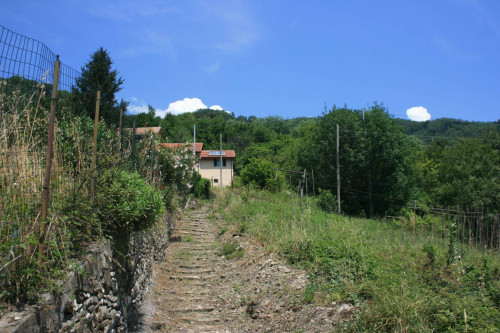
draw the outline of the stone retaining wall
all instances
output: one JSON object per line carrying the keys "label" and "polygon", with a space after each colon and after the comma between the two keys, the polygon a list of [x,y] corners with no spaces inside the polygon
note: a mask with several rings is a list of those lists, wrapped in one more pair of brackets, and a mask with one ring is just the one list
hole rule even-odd
{"label": "stone retaining wall", "polygon": [[[83,260],[79,269],[68,274],[67,280],[61,283],[61,292],[43,295],[44,300],[37,306],[30,307],[20,312],[12,312],[4,315],[0,320],[0,332],[20,333],[27,332],[126,332],[128,322],[134,314],[134,309],[140,305],[146,293],[151,282],[153,264],[161,260],[169,241],[169,232],[173,217],[169,216],[149,230],[132,234],[128,242],[119,246],[112,246],[112,242],[108,240],[92,246]],[[117,248],[128,249],[121,255]]]}

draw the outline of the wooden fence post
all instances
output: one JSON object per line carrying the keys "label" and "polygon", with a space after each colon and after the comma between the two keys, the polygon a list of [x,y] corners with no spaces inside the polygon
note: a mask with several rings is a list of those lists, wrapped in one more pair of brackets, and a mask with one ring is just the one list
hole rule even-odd
{"label": "wooden fence post", "polygon": [[93,147],[92,153],[91,170],[91,177],[90,198],[90,202],[92,203],[94,199],[95,191],[95,180],[96,176],[95,172],[96,166],[96,157],[98,126],[99,119],[100,99],[100,90],[97,90],[96,99],[95,115],[94,124]]}
{"label": "wooden fence post", "polygon": [[337,180],[337,192],[338,210],[338,214],[341,214],[341,206],[340,187],[340,175],[339,156],[339,143],[340,139],[339,134],[339,124],[337,124],[336,127],[336,134],[337,132],[336,139],[336,152]]}
{"label": "wooden fence post", "polygon": [[54,65],[54,73],[49,120],[48,137],[47,147],[46,164],[45,176],[42,195],[41,229],[39,243],[39,259],[41,263],[44,261],[45,244],[45,240],[47,232],[47,220],[50,191],[51,176],[53,153],[54,130],[55,118],[57,103],[58,86],[60,69],[59,55],[58,55]]}

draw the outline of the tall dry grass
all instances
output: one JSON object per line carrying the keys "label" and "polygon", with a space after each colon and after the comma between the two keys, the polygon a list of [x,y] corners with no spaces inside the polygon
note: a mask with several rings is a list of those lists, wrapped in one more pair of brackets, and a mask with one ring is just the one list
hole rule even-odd
{"label": "tall dry grass", "polygon": [[[46,101],[44,84],[38,84],[28,93],[20,87],[8,87],[3,80],[0,85],[0,282],[0,298],[10,304],[19,304],[28,301],[34,297],[30,289],[42,283],[44,267],[38,267],[38,246],[43,185],[47,144],[48,110],[44,105]],[[61,237],[56,233],[47,240],[52,245],[60,243]],[[49,247],[47,266],[51,264],[51,260],[54,256],[53,246]],[[53,169],[57,172],[58,166]]]}

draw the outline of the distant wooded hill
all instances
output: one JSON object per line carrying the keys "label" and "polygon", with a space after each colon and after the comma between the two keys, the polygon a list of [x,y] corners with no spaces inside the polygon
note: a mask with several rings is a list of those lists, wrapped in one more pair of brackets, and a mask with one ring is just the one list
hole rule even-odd
{"label": "distant wooded hill", "polygon": [[423,122],[419,122],[403,119],[395,119],[396,123],[397,124],[402,127],[404,132],[409,135],[421,137],[424,142],[428,142],[428,139],[443,137],[450,138],[481,138],[486,132],[498,130],[500,129],[500,120],[493,122],[475,122],[456,119],[444,118]]}

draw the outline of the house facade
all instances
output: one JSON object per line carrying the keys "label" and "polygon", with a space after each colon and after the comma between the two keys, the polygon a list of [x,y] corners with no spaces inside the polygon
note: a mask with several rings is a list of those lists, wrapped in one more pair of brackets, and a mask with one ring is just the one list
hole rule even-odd
{"label": "house facade", "polygon": [[[234,177],[234,162],[235,154],[234,150],[202,150],[203,143],[195,143],[195,150],[196,159],[195,168],[202,178],[210,179],[212,186],[232,186]],[[173,150],[176,149],[185,149],[191,153],[193,150],[193,143],[161,143],[160,147]],[[222,158],[222,167],[221,164],[221,156]]]}
{"label": "house facade", "polygon": [[[228,186],[232,186],[234,177],[234,162],[235,154],[234,150],[201,150],[198,166],[198,171],[201,177],[209,179],[213,186],[220,186],[224,187]],[[221,156],[222,158],[222,166],[221,163]]]}

